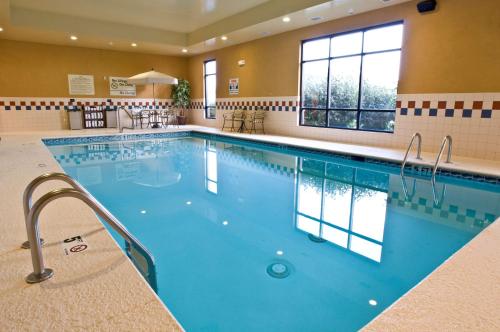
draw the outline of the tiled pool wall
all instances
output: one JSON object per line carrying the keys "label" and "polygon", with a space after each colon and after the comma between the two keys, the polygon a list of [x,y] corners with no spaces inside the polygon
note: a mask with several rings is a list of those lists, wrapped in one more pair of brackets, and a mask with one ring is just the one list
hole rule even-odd
{"label": "tiled pool wall", "polygon": [[[276,97],[229,98],[217,99],[217,108],[222,111],[230,109],[241,108],[250,109],[263,108],[269,111],[265,120],[266,133],[296,137],[308,138],[374,146],[394,148],[405,148],[413,134],[418,131],[423,135],[423,151],[437,151],[444,136],[450,134],[453,138],[453,153],[460,156],[492,160],[500,160],[500,146],[496,143],[500,138],[500,93],[447,93],[443,94],[398,94],[395,118],[395,133],[382,133],[298,126],[298,98],[292,96]],[[190,123],[210,127],[222,128],[222,112],[218,111],[216,120],[204,119],[203,100],[195,99],[190,116]]]}
{"label": "tiled pool wall", "polygon": [[[48,146],[58,145],[102,143],[164,138],[193,137],[208,139],[214,139],[231,144],[242,143],[250,147],[270,149],[274,151],[286,153],[288,151],[296,153],[302,153],[306,157],[316,158],[321,157],[345,159],[360,163],[368,163],[385,168],[385,171],[399,174],[401,163],[379,159],[349,155],[332,152],[299,147],[283,144],[268,142],[254,141],[244,138],[229,137],[217,134],[209,134],[193,131],[183,131],[179,132],[171,132],[140,134],[106,135],[102,136],[71,137],[53,138],[43,139],[44,144]],[[488,186],[491,185],[495,186],[500,185],[500,178],[492,176],[478,175],[457,171],[451,171],[442,169],[438,169],[437,176],[445,176],[450,179],[471,180]],[[405,169],[406,173],[427,178],[431,175],[432,171],[431,167],[407,165]],[[76,153],[73,160],[57,160],[64,163],[73,163],[77,164],[81,162]],[[281,168],[278,164],[276,167],[277,171],[288,173],[295,171],[291,167]],[[112,160],[117,156],[110,152],[108,159]],[[103,159],[102,154],[99,154],[99,159]]]}
{"label": "tiled pool wall", "polygon": [[[500,139],[500,93],[450,93],[446,94],[398,94],[394,133],[382,133],[298,126],[298,98],[294,96],[273,97],[223,98],[217,99],[217,116],[215,120],[204,118],[203,99],[193,99],[188,123],[210,127],[222,128],[222,111],[239,108],[252,109],[262,108],[268,111],[265,121],[266,133],[273,134],[392,148],[405,148],[414,132],[420,132],[423,137],[423,151],[437,151],[444,136],[449,134],[454,138],[453,155],[492,160],[500,160],[500,147],[497,143]],[[130,108],[137,106],[152,108],[152,99],[112,98],[76,98],[73,103],[70,98],[42,98],[0,97],[0,131],[58,130],[69,128],[65,107],[73,105],[103,105],[124,106]],[[157,99],[157,107],[171,106],[171,99]]]}

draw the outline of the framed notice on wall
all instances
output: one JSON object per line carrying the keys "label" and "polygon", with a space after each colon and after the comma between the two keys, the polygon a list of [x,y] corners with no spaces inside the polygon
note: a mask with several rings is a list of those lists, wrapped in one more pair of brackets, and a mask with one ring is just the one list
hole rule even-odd
{"label": "framed notice on wall", "polygon": [[113,96],[136,96],[136,88],[135,84],[131,84],[127,82],[127,78],[119,77],[109,77],[110,91],[110,95]]}
{"label": "framed notice on wall", "polygon": [[84,75],[68,74],[69,94],[72,95],[94,95],[95,93],[94,83],[94,79],[93,75]]}
{"label": "framed notice on wall", "polygon": [[231,78],[233,79],[229,79],[229,94],[232,95],[238,95],[239,93],[239,78]]}

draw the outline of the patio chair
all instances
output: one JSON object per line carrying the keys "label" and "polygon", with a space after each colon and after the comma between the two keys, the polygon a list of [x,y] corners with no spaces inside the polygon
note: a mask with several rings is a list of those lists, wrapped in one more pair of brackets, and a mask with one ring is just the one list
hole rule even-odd
{"label": "patio chair", "polygon": [[257,133],[257,129],[258,130],[262,131],[262,134],[265,134],[264,127],[265,111],[263,110],[257,110],[252,112],[247,115],[246,120],[249,124],[249,133],[253,133],[251,132]]}
{"label": "patio chair", "polygon": [[175,109],[169,109],[167,112],[167,127],[169,123],[170,124],[173,126],[179,127],[179,125],[177,115],[177,110]]}
{"label": "patio chair", "polygon": [[[227,111],[222,114],[223,116],[223,125],[221,130],[224,131],[225,128],[232,128],[233,117],[234,115],[234,110],[229,110],[231,111]],[[226,122],[229,124],[231,124],[231,127],[226,127]]]}
{"label": "patio chair", "polygon": [[148,110],[142,110],[140,113],[140,121],[141,129],[142,129],[144,124],[146,124],[146,127],[149,127],[150,125],[150,120],[151,112]]}
{"label": "patio chair", "polygon": [[[141,120],[141,115],[142,109],[140,108],[135,108],[131,110],[130,115],[132,119],[132,127],[135,128],[140,124]],[[127,110],[124,108],[123,108],[123,109]]]}
{"label": "patio chair", "polygon": [[245,122],[245,111],[240,109],[238,109],[234,111],[231,123],[231,131],[235,131],[241,132],[244,130]]}

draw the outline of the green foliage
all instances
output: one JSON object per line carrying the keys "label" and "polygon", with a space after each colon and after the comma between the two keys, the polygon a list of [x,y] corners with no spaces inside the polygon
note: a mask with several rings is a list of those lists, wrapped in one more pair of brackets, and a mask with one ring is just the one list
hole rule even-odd
{"label": "green foliage", "polygon": [[189,107],[191,103],[191,99],[190,95],[191,91],[191,87],[189,81],[183,79],[179,79],[177,85],[173,85],[171,91],[171,97],[173,101],[173,105],[181,110],[182,112]]}
{"label": "green foliage", "polygon": [[[347,77],[340,77],[331,79],[330,100],[330,108],[346,109],[343,111],[329,111],[328,125],[332,127],[352,128],[356,128],[357,118],[357,114],[356,110],[358,101],[358,81],[354,82]],[[361,109],[378,110],[390,110],[395,109],[396,97],[396,89],[370,84],[370,80],[363,80],[362,88],[361,105]],[[313,108],[326,108],[327,90],[327,86],[325,80],[316,76],[309,75],[304,77],[303,86],[303,106]],[[360,119],[360,129],[368,129],[390,131],[394,130],[394,113],[390,112],[362,112]],[[325,126],[326,122],[326,111],[317,109],[319,110],[304,110],[304,116],[303,123],[308,125],[319,126]]]}

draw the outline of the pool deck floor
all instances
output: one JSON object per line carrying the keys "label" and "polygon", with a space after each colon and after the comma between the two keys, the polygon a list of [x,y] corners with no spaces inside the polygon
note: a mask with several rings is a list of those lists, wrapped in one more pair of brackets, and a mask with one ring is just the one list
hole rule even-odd
{"label": "pool deck floor", "polygon": [[[46,266],[55,270],[54,277],[39,284],[26,284],[23,278],[32,271],[30,252],[19,247],[26,237],[21,201],[23,189],[31,180],[42,173],[62,170],[39,138],[117,134],[116,128],[96,130],[2,133],[0,144],[0,278],[0,331],[48,330],[171,331],[179,331],[183,329],[136,270],[91,210],[78,201],[66,199],[53,202],[42,212],[40,231],[46,242],[43,250]],[[365,331],[500,331],[500,313],[498,306],[500,295],[500,224],[497,220],[444,263],[429,276],[367,325]],[[227,135],[277,143],[380,158],[393,161],[401,161],[405,151],[278,136],[223,133]],[[454,157],[453,164],[442,164],[444,168],[500,177],[500,162]],[[88,243],[88,249],[80,254],[64,256],[61,240],[82,234]],[[194,126],[185,126],[178,129],[144,130],[128,130],[124,133],[143,133],[164,131],[193,130],[208,133],[220,133],[217,129]],[[61,182],[45,183],[34,195],[35,200],[42,193],[62,186]],[[422,165],[432,165],[436,154],[423,152]]]}

